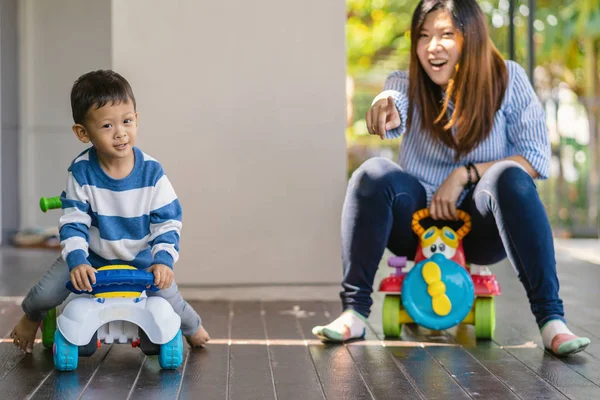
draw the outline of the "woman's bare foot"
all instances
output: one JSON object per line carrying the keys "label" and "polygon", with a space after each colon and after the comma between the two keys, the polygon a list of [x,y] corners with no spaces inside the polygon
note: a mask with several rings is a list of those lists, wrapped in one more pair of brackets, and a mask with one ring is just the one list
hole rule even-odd
{"label": "woman's bare foot", "polygon": [[193,348],[204,348],[206,344],[210,339],[209,335],[202,325],[201,325],[197,331],[191,336],[186,336],[186,339],[189,345]]}
{"label": "woman's bare foot", "polygon": [[38,327],[39,327],[39,322],[30,320],[26,315],[23,315],[19,321],[15,326],[9,337],[13,338],[13,343],[23,351],[30,353],[32,352],[34,342]]}

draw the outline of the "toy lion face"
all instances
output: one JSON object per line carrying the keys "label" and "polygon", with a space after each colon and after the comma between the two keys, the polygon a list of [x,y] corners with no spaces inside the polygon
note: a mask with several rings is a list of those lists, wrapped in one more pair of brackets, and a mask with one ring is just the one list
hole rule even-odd
{"label": "toy lion face", "polygon": [[448,227],[439,228],[435,227],[431,227],[422,234],[420,238],[422,251],[425,258],[430,258],[435,254],[442,254],[448,259],[453,259],[459,245],[459,240],[455,231]]}

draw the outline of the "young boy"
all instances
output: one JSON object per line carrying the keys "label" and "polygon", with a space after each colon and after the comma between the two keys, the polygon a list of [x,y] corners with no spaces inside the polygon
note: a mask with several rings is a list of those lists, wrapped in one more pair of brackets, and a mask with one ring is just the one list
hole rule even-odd
{"label": "young boy", "polygon": [[148,296],[164,297],[181,317],[181,331],[192,347],[203,347],[210,337],[202,326],[200,317],[183,298],[173,278],[173,265],[178,258],[182,211],[178,198],[160,164],[134,146],[138,128],[138,117],[135,98],[129,83],[120,75],[108,69],[84,74],[75,82],[71,92],[71,106],[75,124],[72,128],[79,141],[93,145],[75,158],[68,171],[67,187],[61,196],[63,213],[60,219],[60,234],[62,255],[42,278],[29,292],[21,304],[25,314],[10,333],[15,345],[27,352],[31,352],[39,324],[48,310],[60,305],[70,293],[64,286],[69,278],[76,289],[91,291],[91,283],[95,283],[95,269],[108,264],[127,264],[153,273],[158,292],[147,291]]}

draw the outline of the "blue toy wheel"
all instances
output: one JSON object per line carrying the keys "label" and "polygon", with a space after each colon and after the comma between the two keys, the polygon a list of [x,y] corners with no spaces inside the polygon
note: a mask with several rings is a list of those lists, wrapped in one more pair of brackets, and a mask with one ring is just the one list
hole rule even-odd
{"label": "blue toy wheel", "polygon": [[[415,265],[407,275],[403,282],[402,291],[402,303],[410,317],[419,325],[432,330],[443,330],[460,324],[471,310],[475,298],[474,285],[468,272],[461,266],[453,261],[446,258],[441,254],[434,254],[430,259],[424,260]],[[428,276],[429,283],[426,282],[425,276]]]}
{"label": "blue toy wheel", "polygon": [[183,360],[183,342],[181,330],[179,330],[176,335],[172,340],[165,344],[160,345],[159,364],[161,368],[166,369],[176,369],[182,364]]}
{"label": "blue toy wheel", "polygon": [[60,371],[74,371],[78,365],[78,346],[68,342],[58,328],[55,332],[53,350],[53,356],[55,367]]}

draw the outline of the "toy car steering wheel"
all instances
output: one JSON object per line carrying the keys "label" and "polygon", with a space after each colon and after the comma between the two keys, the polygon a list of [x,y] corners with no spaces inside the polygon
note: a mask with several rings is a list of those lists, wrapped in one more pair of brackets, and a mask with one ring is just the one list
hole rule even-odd
{"label": "toy car steering wheel", "polygon": [[[96,274],[96,283],[92,285],[92,293],[98,297],[135,297],[139,296],[144,290],[157,291],[160,289],[154,285],[154,276],[152,273],[129,266],[123,265],[112,265],[99,268]],[[66,283],[66,288],[76,294],[90,294],[90,292],[75,289],[71,281]]]}
{"label": "toy car steering wheel", "polygon": [[[431,216],[428,208],[423,209],[419,210],[413,214],[412,225],[413,232],[419,237],[425,232],[425,230],[420,223],[420,221]],[[469,214],[462,210],[456,210],[459,219],[463,221],[463,224],[456,232],[459,240],[461,240],[470,232],[472,224],[471,223],[471,218]]]}

